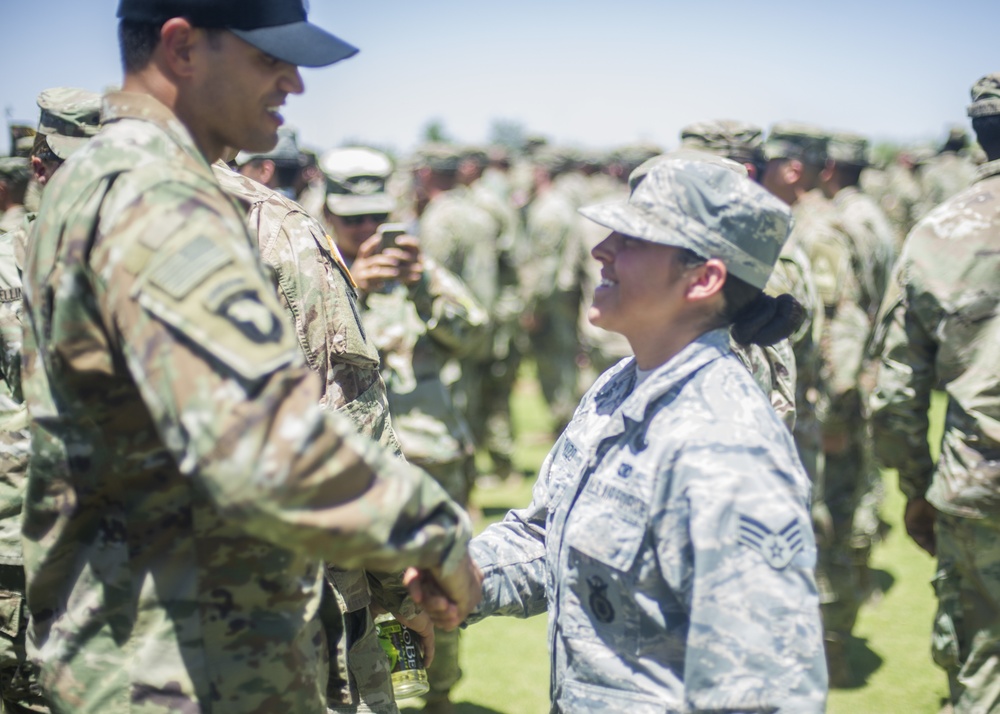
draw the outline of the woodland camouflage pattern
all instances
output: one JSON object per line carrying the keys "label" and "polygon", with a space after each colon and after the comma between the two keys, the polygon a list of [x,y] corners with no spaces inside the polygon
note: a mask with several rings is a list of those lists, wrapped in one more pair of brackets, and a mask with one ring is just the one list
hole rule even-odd
{"label": "woodland camouflage pattern", "polygon": [[826,677],[817,594],[812,572],[817,558],[808,511],[810,483],[795,453],[793,440],[743,367],[731,355],[725,329],[703,334],[636,387],[635,361],[628,358],[602,376],[584,398],[574,418],[544,462],[528,508],[514,511],[473,540],[470,550],[485,576],[483,601],[469,621],[492,615],[526,617],[549,611],[552,712],[627,711],[642,714],[669,711],[762,711],[806,714],[825,711]]}
{"label": "woodland camouflage pattern", "polygon": [[470,531],[466,515],[428,477],[362,438],[342,415],[320,411],[321,380],[305,365],[296,337],[266,279],[239,212],[221,190],[185,128],[167,109],[146,95],[112,93],[105,99],[103,132],[70,158],[47,187],[25,273],[25,303],[30,325],[25,344],[25,392],[32,415],[32,452],[23,526],[31,621],[29,641],[56,711],[82,714],[116,712],[325,712],[326,642],[317,616],[324,560],[348,568],[400,569],[406,565],[455,567]]}

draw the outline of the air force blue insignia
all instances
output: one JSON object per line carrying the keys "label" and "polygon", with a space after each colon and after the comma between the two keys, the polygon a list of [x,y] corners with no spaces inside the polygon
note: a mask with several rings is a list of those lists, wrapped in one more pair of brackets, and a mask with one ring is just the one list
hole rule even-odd
{"label": "air force blue insignia", "polygon": [[738,525],[738,542],[743,545],[759,553],[771,567],[777,570],[784,569],[791,562],[792,558],[804,548],[801,526],[798,519],[794,519],[778,532],[774,533],[764,524],[750,517],[740,514]]}

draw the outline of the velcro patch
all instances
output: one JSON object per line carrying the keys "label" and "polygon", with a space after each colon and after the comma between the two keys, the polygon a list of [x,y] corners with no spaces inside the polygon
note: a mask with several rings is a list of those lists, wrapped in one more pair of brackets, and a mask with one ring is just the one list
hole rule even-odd
{"label": "velcro patch", "polygon": [[161,261],[150,275],[149,280],[173,298],[179,300],[186,296],[206,278],[214,272],[231,261],[231,255],[206,236],[198,236],[187,243],[174,254]]}
{"label": "velcro patch", "polygon": [[759,553],[771,567],[777,570],[781,570],[788,566],[794,556],[804,549],[801,526],[798,519],[794,519],[778,532],[774,533],[764,524],[740,513],[738,525],[738,542],[743,545]]}

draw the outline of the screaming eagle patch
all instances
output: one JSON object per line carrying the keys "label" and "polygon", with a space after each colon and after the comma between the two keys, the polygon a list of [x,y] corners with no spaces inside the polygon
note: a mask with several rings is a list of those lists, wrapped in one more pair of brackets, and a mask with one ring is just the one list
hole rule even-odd
{"label": "screaming eagle patch", "polygon": [[763,556],[768,565],[777,570],[784,569],[791,562],[792,558],[804,548],[801,528],[798,519],[793,519],[786,526],[776,533],[771,531],[766,525],[750,517],[740,514],[738,526],[738,542]]}

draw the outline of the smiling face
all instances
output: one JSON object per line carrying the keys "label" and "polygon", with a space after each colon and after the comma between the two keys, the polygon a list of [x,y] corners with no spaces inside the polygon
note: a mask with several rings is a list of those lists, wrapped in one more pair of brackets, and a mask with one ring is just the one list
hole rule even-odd
{"label": "smiling face", "polygon": [[279,109],[289,94],[301,94],[305,89],[297,67],[268,55],[226,31],[216,32],[198,30],[199,34],[192,46],[194,73],[180,100],[179,116],[183,116],[201,150],[209,157],[220,155],[221,147],[229,146],[252,152],[267,152],[276,145],[278,128],[283,122]]}
{"label": "smiling face", "polygon": [[615,231],[592,250],[593,257],[602,263],[601,278],[587,316],[591,323],[601,328],[620,333],[630,340],[665,329],[675,322],[685,307],[686,281],[682,280],[684,270],[677,259],[680,249],[626,236]]}

